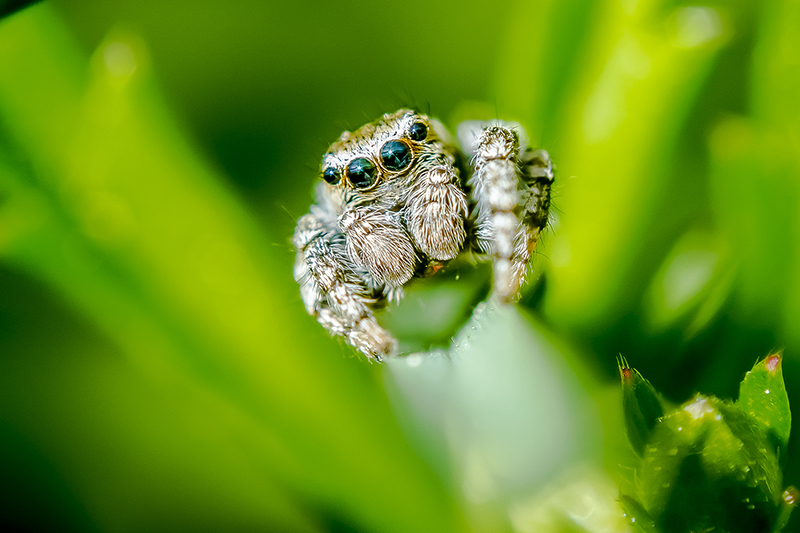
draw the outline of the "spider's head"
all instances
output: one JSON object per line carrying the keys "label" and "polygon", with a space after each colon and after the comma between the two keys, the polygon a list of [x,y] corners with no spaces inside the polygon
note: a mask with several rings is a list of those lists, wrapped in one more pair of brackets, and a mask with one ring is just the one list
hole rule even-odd
{"label": "spider's head", "polygon": [[332,144],[323,157],[321,168],[321,178],[331,186],[366,193],[378,189],[381,183],[386,183],[413,170],[424,148],[439,140],[428,117],[406,109],[402,109],[392,114],[387,114],[378,120],[365,125],[353,132],[344,132],[338,141]]}

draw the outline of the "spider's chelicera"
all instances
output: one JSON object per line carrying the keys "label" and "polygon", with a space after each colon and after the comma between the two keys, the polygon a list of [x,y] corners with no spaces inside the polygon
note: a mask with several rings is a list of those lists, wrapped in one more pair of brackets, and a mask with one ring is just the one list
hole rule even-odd
{"label": "spider's chelicera", "polygon": [[[464,251],[493,258],[494,267],[494,291],[501,301],[511,301],[518,293],[541,231],[547,225],[553,170],[547,151],[533,150],[520,140],[521,128],[505,123],[465,123],[459,126],[459,140],[465,155],[438,121],[410,110],[401,110],[351,132],[344,132],[323,157],[315,205],[298,221],[293,240],[297,253],[294,271],[306,309],[331,333],[345,337],[349,343],[377,362],[398,350],[396,340],[374,320],[373,307],[403,296],[402,287],[414,277],[428,275]],[[456,161],[464,161],[471,156],[470,167],[462,171]]]}

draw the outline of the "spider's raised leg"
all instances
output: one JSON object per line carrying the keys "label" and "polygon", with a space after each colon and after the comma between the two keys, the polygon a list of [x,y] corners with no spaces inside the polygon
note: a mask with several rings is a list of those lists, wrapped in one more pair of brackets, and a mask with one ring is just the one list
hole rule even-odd
{"label": "spider's raised leg", "polygon": [[520,177],[519,202],[517,210],[519,225],[514,244],[514,251],[511,259],[512,263],[512,281],[515,285],[511,287],[512,295],[516,293],[524,282],[528,265],[542,231],[548,223],[550,200],[551,185],[554,179],[553,166],[548,153],[544,149],[534,150],[527,148],[518,157],[518,167],[520,171]]}
{"label": "spider's raised leg", "polygon": [[308,313],[316,317],[319,323],[333,334],[344,336],[348,342],[370,358],[379,361],[397,351],[397,342],[391,335],[378,325],[369,306],[373,301],[373,289],[368,287],[364,277],[358,274],[358,267],[352,263],[346,251],[345,235],[338,228],[335,215],[323,206],[314,205],[310,212],[298,221],[293,240],[297,253],[293,275],[301,287],[301,295]]}
{"label": "spider's raised leg", "polygon": [[548,154],[542,150],[533,151],[526,147],[521,152],[519,136],[515,130],[504,124],[493,124],[482,129],[476,136],[473,160],[474,172],[470,182],[475,203],[474,219],[476,238],[475,246],[480,252],[493,254],[494,263],[494,290],[501,301],[509,301],[515,297],[524,280],[528,264],[540,234],[547,222],[551,182],[553,178],[552,166]]}

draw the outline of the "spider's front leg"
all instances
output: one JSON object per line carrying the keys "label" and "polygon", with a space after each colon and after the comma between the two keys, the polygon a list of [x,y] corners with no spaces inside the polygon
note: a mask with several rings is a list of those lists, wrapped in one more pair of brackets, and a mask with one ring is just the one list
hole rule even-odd
{"label": "spider's front leg", "polygon": [[494,263],[494,290],[501,301],[507,302],[515,297],[524,281],[530,259],[542,230],[547,224],[550,200],[550,189],[553,178],[553,171],[549,156],[545,150],[531,150],[527,147],[521,152],[519,137],[515,131],[503,125],[486,126],[478,135],[473,161],[474,171],[471,182],[477,209],[476,221],[477,245],[482,252],[492,252]]}
{"label": "spider's front leg", "polygon": [[319,323],[332,334],[344,336],[350,344],[372,359],[378,360],[397,352],[397,342],[391,335],[378,325],[369,306],[374,300],[368,282],[347,253],[345,236],[339,229],[334,215],[323,207],[313,206],[310,213],[304,216],[298,221],[293,240],[297,253],[293,276],[301,287],[301,295],[308,313],[316,317]]}

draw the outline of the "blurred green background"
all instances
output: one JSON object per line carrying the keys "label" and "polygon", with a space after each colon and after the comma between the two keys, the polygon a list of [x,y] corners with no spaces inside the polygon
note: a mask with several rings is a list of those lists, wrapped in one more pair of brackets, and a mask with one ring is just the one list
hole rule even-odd
{"label": "blurred green background", "polygon": [[[658,2],[570,0],[375,3],[47,0],[14,12],[21,2],[2,2],[0,26],[0,526],[31,531],[157,531],[242,530],[323,532],[626,531],[616,499],[634,464],[622,427],[615,358],[620,352],[672,401],[685,401],[694,390],[734,398],[741,378],[757,358],[782,348],[787,389],[795,406],[800,396],[800,3],[793,1]],[[322,152],[343,131],[410,104],[455,127],[460,120],[499,118],[522,122],[535,144],[549,150],[557,166],[553,224],[543,239],[530,284],[519,305],[501,309],[476,304],[486,295],[488,269],[462,263],[409,289],[407,300],[381,317],[415,355],[372,366],[327,334],[305,313],[291,274],[293,223],[308,210]],[[784,484],[800,484],[797,438],[792,438]]]}

